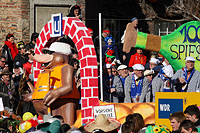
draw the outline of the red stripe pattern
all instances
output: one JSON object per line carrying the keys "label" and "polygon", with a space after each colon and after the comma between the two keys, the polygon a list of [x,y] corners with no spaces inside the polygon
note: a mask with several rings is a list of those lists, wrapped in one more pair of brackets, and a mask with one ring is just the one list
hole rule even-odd
{"label": "red stripe pattern", "polygon": [[[88,30],[84,24],[79,19],[71,17],[64,17],[63,20],[63,34],[67,35],[72,39],[75,44],[78,51],[79,58],[80,62],[81,84],[81,88],[82,116],[82,123],[86,123],[91,121],[92,119],[93,121],[93,112],[92,107],[98,105],[99,105],[98,94],[98,72],[96,55],[93,42]],[[42,29],[38,38],[36,47],[35,48],[35,53],[38,54],[42,54],[41,50],[42,50],[43,47],[49,47],[51,43],[55,42],[58,38],[53,38],[50,36],[51,32],[51,26],[52,24],[50,20]],[[40,66],[41,65],[34,61],[34,82],[36,83],[39,72],[41,72]]]}

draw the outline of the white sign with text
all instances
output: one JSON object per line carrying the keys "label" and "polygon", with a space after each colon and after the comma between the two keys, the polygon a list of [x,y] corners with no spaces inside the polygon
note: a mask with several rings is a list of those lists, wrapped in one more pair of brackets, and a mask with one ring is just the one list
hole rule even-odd
{"label": "white sign with text", "polygon": [[0,111],[4,111],[3,101],[1,97],[0,100]]}
{"label": "white sign with text", "polygon": [[62,36],[62,13],[57,13],[59,14],[52,14],[51,16],[52,22],[52,26],[51,24],[52,28],[51,37],[58,37]]}
{"label": "white sign with text", "polygon": [[114,105],[104,105],[102,106],[97,106],[93,107],[94,114],[94,118],[96,118],[99,114],[103,114],[110,118],[112,118],[116,119],[116,117]]}

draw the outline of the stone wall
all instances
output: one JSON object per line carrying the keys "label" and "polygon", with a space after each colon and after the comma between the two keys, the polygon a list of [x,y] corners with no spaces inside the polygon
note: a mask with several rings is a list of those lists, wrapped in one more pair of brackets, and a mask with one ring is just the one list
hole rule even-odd
{"label": "stone wall", "polygon": [[51,14],[62,13],[64,18],[66,15],[68,15],[69,9],[71,6],[76,4],[76,1],[74,0],[30,0],[30,33],[37,32],[39,33],[42,29],[45,24],[51,20]]}
{"label": "stone wall", "polygon": [[1,48],[4,44],[5,39],[7,34],[10,33],[14,33],[15,38],[15,42],[23,41],[27,43],[28,42],[30,37],[29,36],[30,14],[30,10],[29,0],[0,0],[0,46]]}
{"label": "stone wall", "polygon": [[[7,34],[10,33],[14,33],[15,38],[15,42],[23,41],[27,44],[30,40],[30,37],[33,32],[40,32],[41,28],[51,19],[51,14],[58,13],[62,12],[64,18],[68,13],[69,9],[71,6],[76,4],[76,0],[0,0],[0,46],[1,48],[4,44],[5,39]],[[81,8],[85,7],[84,6],[84,0],[78,0],[78,4],[82,6]],[[85,16],[84,9],[82,9],[83,13],[84,13],[83,16]]]}

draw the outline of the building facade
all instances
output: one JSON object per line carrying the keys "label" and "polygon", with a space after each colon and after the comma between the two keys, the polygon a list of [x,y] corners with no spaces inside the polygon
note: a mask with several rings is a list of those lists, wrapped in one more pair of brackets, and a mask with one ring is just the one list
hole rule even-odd
{"label": "building facade", "polygon": [[83,17],[85,16],[84,11],[85,5],[84,7],[85,1],[86,0],[0,0],[0,46],[2,47],[6,38],[7,33],[14,33],[15,38],[14,38],[16,43],[20,41],[25,41],[23,42],[28,43],[30,41],[30,37],[33,32],[37,32],[39,33],[43,27],[47,22],[51,20],[51,14],[59,13],[63,13],[63,16],[66,16],[69,12],[71,6],[76,4],[81,5]]}

